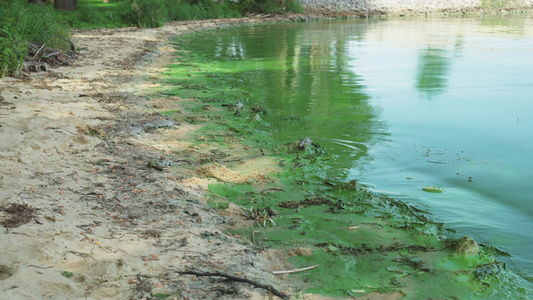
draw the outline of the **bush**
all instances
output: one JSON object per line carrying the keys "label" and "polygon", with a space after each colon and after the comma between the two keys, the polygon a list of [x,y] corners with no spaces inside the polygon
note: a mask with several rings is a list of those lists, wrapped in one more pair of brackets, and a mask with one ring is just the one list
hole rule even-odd
{"label": "bush", "polygon": [[188,20],[240,17],[244,14],[249,13],[268,13],[268,14],[289,12],[300,13],[304,12],[303,7],[299,1],[291,0],[240,0],[237,2],[230,0],[225,0],[222,4],[212,0],[166,0],[167,21]]}
{"label": "bush", "polygon": [[10,0],[0,1],[0,50],[0,78],[14,71],[17,67],[21,67],[23,61],[26,55],[31,42],[41,43],[53,48],[66,49],[68,45],[65,40],[68,36],[67,29],[61,25],[52,7],[48,6],[31,4],[25,1]]}
{"label": "bush", "polygon": [[196,0],[182,1],[179,3],[174,0],[167,0],[168,21],[189,20],[224,18],[239,17],[243,15],[234,7],[232,7],[227,2],[220,4],[210,0]]}
{"label": "bush", "polygon": [[262,3],[259,3],[258,6],[259,8],[262,13],[271,14],[278,12],[281,12],[283,9],[273,0],[267,0]]}
{"label": "bush", "polygon": [[0,29],[0,49],[4,49],[0,53],[0,78],[2,78],[8,73],[14,70],[21,62],[25,56],[25,50],[27,52],[28,44],[23,42],[20,34],[16,32],[18,30],[12,26],[2,26]]}
{"label": "bush", "polygon": [[92,24],[97,25],[106,23],[106,19],[104,15],[94,8],[88,9],[78,8],[79,14],[76,21],[81,22],[87,24]]}
{"label": "bush", "polygon": [[301,2],[293,0],[287,0],[286,4],[285,5],[286,12],[299,13],[303,13],[305,12],[304,8],[301,3]]}
{"label": "bush", "polygon": [[235,4],[241,12],[246,13],[250,12],[255,13],[280,14],[288,12],[299,13],[303,13],[304,9],[300,1],[292,0],[239,0],[239,2]]}
{"label": "bush", "polygon": [[137,24],[129,21],[126,22],[124,15],[130,11],[131,1],[109,1],[105,3],[101,0],[78,0],[79,5],[78,9],[71,11],[56,11],[56,14],[60,15],[63,21],[68,27],[73,28],[85,29],[86,28],[113,28],[136,25]]}
{"label": "bush", "polygon": [[130,22],[140,27],[145,28],[158,27],[162,26],[167,19],[168,14],[166,2],[163,0],[133,0],[131,4],[129,12],[126,14],[125,18]]}
{"label": "bush", "polygon": [[517,0],[481,0],[481,7],[488,10],[494,10],[499,11],[505,9],[509,9],[515,7],[519,7],[519,1]]}

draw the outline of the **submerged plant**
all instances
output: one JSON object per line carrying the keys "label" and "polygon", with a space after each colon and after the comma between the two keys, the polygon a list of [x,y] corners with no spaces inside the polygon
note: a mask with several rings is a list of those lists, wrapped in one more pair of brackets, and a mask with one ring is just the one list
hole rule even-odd
{"label": "submerged plant", "polygon": [[275,216],[275,213],[268,207],[264,209],[260,210],[258,210],[253,204],[246,212],[246,214],[249,218],[254,220],[254,223],[257,223],[261,225],[266,228],[270,226],[277,226],[273,219],[271,218]]}

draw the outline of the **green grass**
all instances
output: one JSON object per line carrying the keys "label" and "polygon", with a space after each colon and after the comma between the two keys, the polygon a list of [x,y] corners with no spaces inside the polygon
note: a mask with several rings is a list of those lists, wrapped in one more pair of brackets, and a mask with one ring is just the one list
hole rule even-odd
{"label": "green grass", "polygon": [[282,13],[289,12],[300,13],[304,11],[302,5],[297,1],[248,0],[237,3],[229,0],[220,4],[210,0],[152,0],[118,1],[110,0],[108,4],[100,0],[79,0],[79,8],[73,11],[58,12],[65,24],[71,28],[112,28],[128,26],[149,27],[158,27],[169,21],[176,21],[210,19],[240,17],[250,12],[257,13]]}
{"label": "green grass", "polygon": [[125,21],[125,13],[129,10],[131,5],[130,1],[122,1],[118,2],[114,0],[110,0],[109,3],[105,3],[101,0],[79,0],[79,8],[73,11],[66,11],[56,12],[67,26],[71,28],[112,28],[129,26],[134,25],[130,22]]}
{"label": "green grass", "polygon": [[113,28],[129,26],[148,27],[158,27],[169,21],[192,20],[221,18],[238,17],[243,15],[236,6],[228,1],[228,2],[221,5],[215,2],[202,0],[198,1],[191,0],[178,2],[174,0],[151,0],[121,1],[119,2],[111,0],[107,4],[100,0],[80,0],[78,10],[58,12],[65,23],[71,28],[83,29],[88,28]]}
{"label": "green grass", "polygon": [[519,6],[519,1],[517,0],[482,0],[481,3],[481,7],[487,10],[498,11],[505,10],[503,9],[508,9]]}
{"label": "green grass", "polygon": [[13,73],[17,68],[20,68],[28,50],[30,42],[35,42],[45,44],[49,47],[62,49],[66,48],[68,44],[65,40],[68,36],[68,30],[59,20],[55,11],[50,7],[34,5],[25,2],[9,0],[5,1],[0,1],[0,50],[0,79],[7,74]]}

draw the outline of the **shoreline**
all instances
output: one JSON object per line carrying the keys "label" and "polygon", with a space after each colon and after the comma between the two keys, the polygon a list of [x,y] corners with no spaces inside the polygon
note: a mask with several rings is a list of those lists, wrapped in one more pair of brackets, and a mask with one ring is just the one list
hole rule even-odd
{"label": "shoreline", "polygon": [[[229,154],[223,158],[211,155],[212,161],[203,166],[202,177],[212,178],[209,188],[213,195],[211,206],[228,207],[255,220],[254,225],[240,224],[239,229],[228,231],[245,238],[252,245],[271,249],[276,257],[289,256],[296,269],[314,265],[330,266],[336,272],[345,269],[338,263],[352,259],[358,270],[365,270],[367,276],[347,275],[359,278],[363,282],[369,278],[387,277],[387,272],[400,272],[409,278],[416,271],[423,273],[450,272],[450,277],[443,276],[439,279],[435,276],[420,280],[431,282],[431,286],[446,286],[455,292],[463,288],[484,292],[482,280],[493,280],[488,278],[465,279],[481,266],[500,268],[498,260],[492,260],[494,256],[503,254],[498,249],[488,246],[480,246],[468,236],[456,240],[441,237],[446,225],[429,220],[422,211],[401,201],[371,193],[351,182],[334,182],[315,178],[312,165],[320,159],[316,149],[292,149],[304,143],[298,140],[289,145],[277,145],[275,141],[262,135],[268,135],[268,131],[254,115],[258,114],[267,124],[272,122],[256,101],[245,102],[237,112],[224,107],[237,107],[238,94],[249,95],[246,89],[239,91],[239,82],[232,82],[232,70],[219,66],[207,56],[189,54],[194,47],[183,50],[171,72],[162,81],[168,84],[167,94],[178,94],[180,89],[177,85],[195,87],[186,89],[198,90],[196,96],[187,95],[198,99],[187,111],[187,119],[196,124],[207,124],[211,128],[195,135],[197,140],[202,141],[202,148],[215,149],[217,153]],[[300,280],[316,287],[310,290],[321,295],[318,286],[325,285],[325,278],[343,279],[319,267],[314,271],[306,273]],[[414,267],[415,271],[403,269],[399,265],[388,264],[389,260],[402,261],[404,256],[425,266]],[[409,290],[396,294],[397,290],[393,289],[384,297],[429,297]],[[242,176],[259,169],[267,176],[266,180],[243,180]],[[239,147],[234,144],[228,145],[220,136],[237,140],[246,140],[248,149],[236,151]],[[238,153],[247,151],[245,165],[258,165],[251,168],[241,167]],[[265,157],[271,160],[270,166],[253,161]],[[160,112],[182,120],[181,112],[176,114],[164,110]],[[317,237],[305,229],[313,228],[322,233],[323,237]],[[376,264],[387,271],[378,275],[372,269]],[[387,286],[387,282],[367,283],[367,287]],[[431,291],[429,296],[445,296],[437,289]],[[454,295],[460,299],[473,298],[474,294]],[[217,79],[209,80],[223,75],[223,84],[217,85]],[[273,166],[279,167],[281,161],[286,166],[272,172]],[[257,235],[258,230],[266,241],[258,240]],[[374,263],[370,262],[384,258],[388,262]],[[382,253],[380,258],[373,257],[372,253]],[[270,219],[277,225],[269,229]],[[429,290],[426,285],[414,289]],[[411,288],[417,284],[403,282]],[[336,292],[335,296],[350,296]],[[347,221],[343,216],[353,214]],[[356,233],[360,227],[365,233]],[[233,85],[232,91],[224,88]],[[410,249],[404,253],[398,249]],[[220,95],[213,91],[222,90]],[[352,288],[357,292],[364,289]],[[368,214],[376,216],[367,219]],[[484,298],[483,293],[476,298]],[[195,38],[187,36],[184,40]]]}
{"label": "shoreline", "polygon": [[[175,58],[175,52],[167,38],[196,30],[244,24],[301,20],[310,16],[292,15],[285,18],[249,18],[169,23],[158,29],[141,29],[135,28],[79,30],[73,32],[73,40],[81,51],[73,67],[62,67],[21,80],[7,78],[0,82],[2,93],[0,131],[6,143],[0,146],[0,196],[4,210],[0,215],[2,222],[12,217],[5,209],[11,203],[26,204],[32,208],[30,223],[3,230],[0,234],[7,253],[0,259],[0,298],[40,299],[45,297],[136,298],[150,297],[157,294],[194,299],[198,297],[214,298],[212,291],[215,287],[223,292],[216,299],[271,299],[267,291],[240,284],[234,294],[230,294],[233,285],[203,277],[179,276],[174,272],[203,268],[243,277],[273,286],[290,294],[294,287],[289,280],[277,278],[265,270],[290,267],[281,261],[273,262],[274,252],[267,259],[249,246],[245,246],[238,234],[226,234],[221,230],[233,221],[226,219],[243,214],[234,208],[223,211],[224,217],[206,206],[208,181],[198,176],[198,162],[204,158],[206,150],[185,138],[199,126],[184,123],[169,123],[164,115],[151,114],[154,110],[187,112],[186,100],[176,96],[170,104],[168,97],[148,98],[144,96],[159,87],[158,76]],[[326,299],[317,295],[307,295],[305,299]],[[171,157],[176,152],[183,154],[183,158]],[[206,169],[207,178],[212,170]]]}
{"label": "shoreline", "polygon": [[[25,79],[6,78],[0,82],[1,96],[1,115],[0,132],[3,142],[0,146],[0,207],[1,237],[4,253],[0,259],[0,298],[13,299],[72,298],[103,299],[140,299],[157,295],[180,298],[214,297],[210,289],[231,290],[233,286],[222,282],[209,284],[210,279],[183,275],[174,272],[207,268],[231,274],[241,273],[249,279],[275,286],[279,289],[289,289],[271,274],[263,272],[265,260],[239,243],[237,238],[225,234],[219,228],[226,219],[205,206],[205,187],[200,183],[185,180],[194,173],[188,168],[188,160],[169,162],[162,158],[166,154],[150,143],[161,140],[160,130],[177,131],[184,134],[192,128],[167,122],[145,111],[147,106],[154,105],[158,99],[149,99],[142,94],[157,85],[151,82],[174,57],[166,39],[190,30],[257,21],[246,18],[238,19],[171,23],[156,29],[121,28],[73,31],[72,38],[79,51],[79,56],[72,66],[53,69],[46,73],[33,73]],[[236,299],[269,299],[269,292],[240,283]],[[167,172],[170,163],[185,165],[177,178]]]}

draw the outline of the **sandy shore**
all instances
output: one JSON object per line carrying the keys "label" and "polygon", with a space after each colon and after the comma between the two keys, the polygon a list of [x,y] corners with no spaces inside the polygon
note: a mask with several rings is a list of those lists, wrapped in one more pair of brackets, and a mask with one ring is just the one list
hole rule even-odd
{"label": "sandy shore", "polygon": [[[277,21],[270,18],[233,19],[169,23],[157,29],[122,28],[74,31],[71,36],[79,53],[72,65],[52,69],[45,73],[32,73],[24,79],[5,78],[0,81],[0,225],[0,299],[175,299],[280,299],[267,289],[211,276],[203,277],[176,273],[186,271],[217,272],[250,280],[299,299],[327,299],[316,295],[301,295],[285,276],[274,276],[271,271],[291,269],[285,264],[286,252],[260,251],[242,242],[244,238],[225,234],[223,230],[246,221],[241,210],[235,204],[220,212],[207,208],[207,184],[215,177],[227,182],[247,181],[243,176],[265,176],[252,170],[276,171],[277,163],[266,156],[245,157],[245,151],[237,145],[231,156],[243,163],[230,172],[224,165],[217,168],[202,166],[199,162],[213,155],[207,144],[198,146],[189,137],[198,125],[173,122],[154,111],[187,111],[189,99],[182,99],[177,96],[153,97],[153,91],[158,88],[157,77],[177,57],[167,38],[195,30],[222,26]],[[394,292],[389,294],[369,293],[363,299],[401,299],[404,294]],[[332,12],[314,15],[282,17],[296,20],[339,15]],[[239,174],[239,168],[249,168]]]}
{"label": "sandy shore", "polygon": [[[168,107],[168,101],[147,98],[142,95],[158,85],[152,81],[173,59],[173,51],[165,39],[197,28],[215,27],[224,24],[255,23],[254,18],[214,21],[170,23],[159,29],[125,28],[121,29],[74,31],[72,37],[79,54],[72,66],[55,68],[46,73],[34,73],[22,80],[5,78],[0,83],[0,221],[4,225],[0,231],[0,299],[150,299],[157,295],[169,295],[167,299],[272,299],[277,297],[266,290],[243,283],[231,283],[216,277],[200,277],[180,275],[174,271],[210,270],[249,279],[291,293],[290,285],[268,272],[277,265],[240,243],[238,237],[227,235],[220,230],[229,220],[205,206],[206,183],[195,176],[193,165],[194,155],[181,161],[170,161],[165,156],[166,151],[190,147],[186,141],[166,138],[165,131],[175,137],[184,135],[193,128],[184,124],[175,124],[150,113],[148,107]],[[179,176],[173,175],[166,169],[171,164],[180,170]],[[174,104],[167,109],[181,109]]]}

